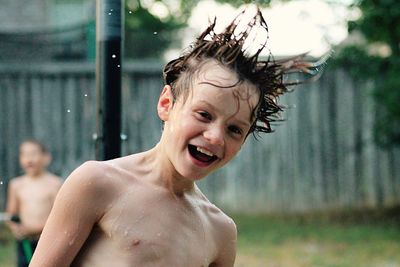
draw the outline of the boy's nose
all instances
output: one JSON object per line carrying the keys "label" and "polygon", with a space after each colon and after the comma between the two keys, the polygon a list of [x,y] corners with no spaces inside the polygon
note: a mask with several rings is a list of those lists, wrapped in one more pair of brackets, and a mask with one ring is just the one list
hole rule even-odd
{"label": "boy's nose", "polygon": [[224,131],[218,127],[213,127],[206,130],[203,135],[210,144],[216,145],[220,145],[220,146],[224,145]]}

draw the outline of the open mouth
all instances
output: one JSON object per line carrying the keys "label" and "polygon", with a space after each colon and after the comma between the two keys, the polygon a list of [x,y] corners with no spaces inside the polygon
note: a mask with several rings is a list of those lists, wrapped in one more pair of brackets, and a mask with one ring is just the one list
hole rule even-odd
{"label": "open mouth", "polygon": [[211,163],[218,159],[219,158],[211,153],[211,152],[200,147],[194,146],[196,145],[191,145],[189,144],[188,146],[190,155],[197,160],[204,163]]}

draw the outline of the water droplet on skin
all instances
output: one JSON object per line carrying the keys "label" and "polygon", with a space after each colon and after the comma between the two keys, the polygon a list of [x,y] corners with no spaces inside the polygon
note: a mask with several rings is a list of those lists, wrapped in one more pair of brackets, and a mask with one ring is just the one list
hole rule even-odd
{"label": "water droplet on skin", "polygon": [[159,33],[156,31],[152,33],[155,35],[157,35]]}
{"label": "water droplet on skin", "polygon": [[125,230],[124,233],[125,238],[128,234],[129,233],[128,230]]}
{"label": "water droplet on skin", "polygon": [[116,55],[114,54],[113,53],[112,58],[116,58]]}
{"label": "water droplet on skin", "polygon": [[161,237],[161,233],[158,233],[157,236],[160,237]]}

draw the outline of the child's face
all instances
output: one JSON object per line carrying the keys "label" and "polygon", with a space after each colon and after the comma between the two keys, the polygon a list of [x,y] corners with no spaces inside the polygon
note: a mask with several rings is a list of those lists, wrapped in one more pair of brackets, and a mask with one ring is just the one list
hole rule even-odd
{"label": "child's face", "polygon": [[35,143],[31,142],[24,142],[20,147],[19,160],[21,166],[27,175],[35,176],[41,173],[47,166],[50,160],[48,153],[42,151],[39,145]]}
{"label": "child's face", "polygon": [[[179,97],[176,103],[172,106],[171,100],[165,100],[164,97],[171,97],[169,85],[164,89],[159,102],[159,116],[166,122],[163,135],[166,139],[167,153],[176,170],[182,176],[196,180],[223,166],[237,154],[245,140],[252,123],[251,115],[258,102],[259,97],[254,86],[245,83],[231,88],[238,80],[237,75],[229,69],[220,66],[213,60],[204,65],[198,76],[193,83],[193,87],[187,98]],[[168,104],[167,111],[162,109],[164,104]]]}

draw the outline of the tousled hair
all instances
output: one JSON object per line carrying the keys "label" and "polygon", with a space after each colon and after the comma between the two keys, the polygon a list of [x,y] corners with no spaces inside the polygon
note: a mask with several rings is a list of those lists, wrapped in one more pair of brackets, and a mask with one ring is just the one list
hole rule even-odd
{"label": "tousled hair", "polygon": [[[191,87],[191,82],[195,74],[201,67],[201,63],[213,58],[220,64],[230,69],[236,73],[240,82],[247,81],[254,85],[259,93],[259,99],[257,107],[253,111],[252,117],[254,121],[249,132],[263,132],[267,133],[272,132],[271,126],[271,122],[281,120],[279,114],[283,110],[283,106],[278,104],[278,100],[279,96],[289,91],[288,87],[312,80],[316,79],[320,75],[319,68],[324,65],[326,57],[315,63],[311,63],[303,61],[305,54],[282,60],[275,60],[270,52],[268,57],[264,60],[259,59],[259,55],[266,47],[268,39],[268,27],[258,7],[256,13],[249,22],[243,29],[238,29],[239,24],[245,11],[241,13],[227,26],[223,32],[217,34],[215,31],[216,18],[191,46],[188,51],[178,58],[167,63],[163,71],[164,80],[165,84],[170,85],[172,89],[172,94],[175,100],[183,94],[187,95],[187,93]],[[257,51],[251,54],[244,48],[245,42],[249,42],[249,36],[253,29],[258,27],[266,31],[267,37],[257,50]],[[312,77],[306,80],[300,81],[284,81],[285,74],[303,72],[311,75]]]}

